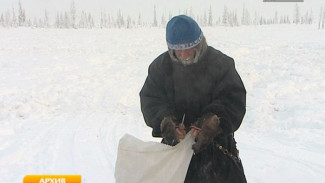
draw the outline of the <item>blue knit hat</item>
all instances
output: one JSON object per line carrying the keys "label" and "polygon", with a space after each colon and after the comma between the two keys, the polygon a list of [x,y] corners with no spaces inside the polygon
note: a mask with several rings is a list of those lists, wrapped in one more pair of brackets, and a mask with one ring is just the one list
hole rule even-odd
{"label": "blue knit hat", "polygon": [[166,38],[167,44],[170,49],[177,50],[181,50],[188,49],[194,47],[199,44],[203,37],[202,31],[201,30],[198,24],[191,18],[185,15],[180,15],[172,18],[168,23],[166,29]]}

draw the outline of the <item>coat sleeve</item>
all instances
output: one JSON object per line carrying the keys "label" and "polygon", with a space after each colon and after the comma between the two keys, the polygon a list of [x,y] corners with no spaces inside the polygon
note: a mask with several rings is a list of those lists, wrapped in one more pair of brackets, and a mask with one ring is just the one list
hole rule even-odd
{"label": "coat sleeve", "polygon": [[220,125],[222,129],[224,134],[234,133],[240,126],[246,111],[246,91],[242,81],[240,77],[235,68],[234,62],[232,58],[228,57],[229,58],[224,60],[223,68],[225,69],[213,88],[212,99],[212,103],[206,106],[202,111],[202,115],[209,112],[215,113],[220,119]]}
{"label": "coat sleeve", "polygon": [[169,115],[174,115],[173,111],[168,103],[166,88],[164,86],[164,81],[166,78],[162,72],[162,68],[159,68],[156,63],[153,62],[149,67],[148,71],[148,75],[142,88],[140,92],[140,96],[141,110],[143,114],[145,122],[148,126],[152,127],[152,136],[157,137],[161,137],[160,125],[163,118]]}

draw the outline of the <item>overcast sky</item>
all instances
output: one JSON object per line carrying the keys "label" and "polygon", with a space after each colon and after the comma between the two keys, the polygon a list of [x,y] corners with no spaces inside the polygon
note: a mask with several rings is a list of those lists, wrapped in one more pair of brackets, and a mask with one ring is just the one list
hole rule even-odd
{"label": "overcast sky", "polygon": [[[274,15],[275,10],[280,15],[287,15],[292,18],[294,7],[296,3],[272,2],[274,3],[264,2],[261,0],[75,0],[78,15],[82,11],[91,12],[95,19],[99,19],[101,11],[105,11],[116,18],[116,16],[119,9],[124,16],[130,15],[133,19],[137,19],[137,18],[141,12],[142,19],[149,22],[153,20],[153,10],[155,5],[156,7],[158,21],[163,13],[167,19],[169,13],[170,11],[174,15],[178,14],[180,9],[182,14],[184,10],[192,8],[195,15],[203,15],[204,10],[208,12],[210,5],[212,9],[214,17],[222,16],[224,6],[231,10],[237,9],[238,14],[241,15],[244,4],[251,14],[252,18],[255,11],[260,15],[269,16]],[[49,12],[52,22],[58,11],[68,11],[70,7],[72,0],[20,0],[24,9],[25,9],[27,18],[33,19],[35,16],[39,18],[43,18],[45,9]],[[313,10],[313,17],[318,18],[321,6],[325,6],[325,0],[306,0],[298,4],[302,12]],[[9,9],[11,10],[13,6],[17,13],[19,0],[0,0],[0,13],[2,13]]]}

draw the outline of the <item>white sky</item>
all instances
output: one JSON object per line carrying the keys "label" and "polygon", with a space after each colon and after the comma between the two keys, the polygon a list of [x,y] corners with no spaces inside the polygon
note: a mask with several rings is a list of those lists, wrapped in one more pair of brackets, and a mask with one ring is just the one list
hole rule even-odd
{"label": "white sky", "polygon": [[[192,8],[195,15],[202,15],[205,10],[208,12],[210,5],[212,9],[214,17],[221,16],[225,4],[229,10],[237,9],[239,17],[242,13],[243,5],[248,8],[252,17],[256,11],[259,15],[261,14],[265,16],[273,16],[275,11],[277,11],[279,16],[282,15],[287,15],[291,18],[293,14],[293,10],[296,3],[289,3],[279,2],[267,3],[262,0],[75,0],[78,15],[83,10],[89,12],[91,12],[95,19],[99,19],[101,10],[104,10],[115,18],[119,9],[125,17],[129,15],[136,20],[141,12],[142,20],[150,22],[153,20],[153,8],[156,4],[157,18],[158,22],[164,12],[166,19],[170,11],[174,15],[179,13],[179,9],[182,14],[184,10]],[[50,18],[55,18],[57,11],[68,11],[72,0],[21,0],[22,5],[26,12],[27,18],[33,19],[34,17],[43,18],[45,8],[49,12]],[[325,6],[325,0],[305,0],[305,2],[298,3],[303,13],[307,10],[313,9],[314,18],[318,17],[321,6]],[[0,14],[13,7],[17,13],[19,0],[0,0]]]}

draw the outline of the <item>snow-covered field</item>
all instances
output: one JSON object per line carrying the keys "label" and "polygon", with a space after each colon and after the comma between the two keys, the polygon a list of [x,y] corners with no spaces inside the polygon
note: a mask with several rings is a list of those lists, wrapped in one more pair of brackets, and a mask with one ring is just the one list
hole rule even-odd
{"label": "snow-covered field", "polygon": [[[15,29],[0,29],[0,182],[20,183],[26,174],[80,174],[84,183],[114,182],[114,171],[118,142],[126,132],[143,140],[160,141],[151,137],[151,129],[146,126],[143,120],[139,104],[139,92],[147,74],[147,67],[153,59],[166,49],[164,28],[75,30],[38,29],[19,28]],[[235,59],[237,69],[243,80],[247,90],[247,112],[241,127],[235,134],[248,182],[253,183],[293,182],[298,183],[325,183],[325,32],[313,26],[293,25],[267,26],[226,28],[228,27],[202,28],[207,38],[208,43]]]}

